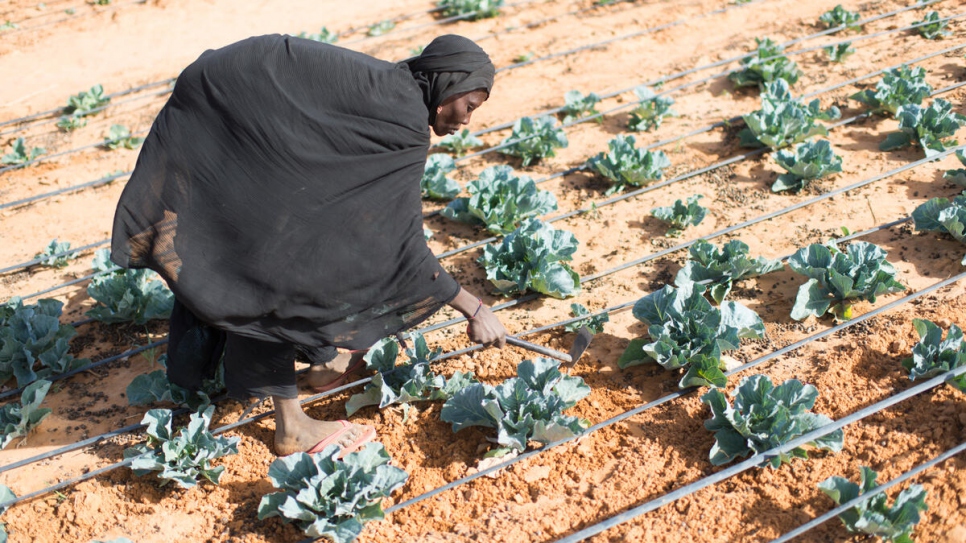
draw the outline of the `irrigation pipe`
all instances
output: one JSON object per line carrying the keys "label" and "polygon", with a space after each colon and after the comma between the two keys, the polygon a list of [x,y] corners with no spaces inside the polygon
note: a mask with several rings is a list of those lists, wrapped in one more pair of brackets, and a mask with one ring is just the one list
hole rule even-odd
{"label": "irrigation pipe", "polygon": [[115,12],[122,7],[147,3],[147,0],[136,0],[123,4],[114,4],[106,9],[90,11],[80,14],[76,14],[59,19],[23,28],[17,28],[3,32],[5,34],[12,34],[45,27],[64,22],[91,16]]}
{"label": "irrigation pipe", "polygon": [[862,494],[858,497],[842,504],[801,526],[771,541],[770,543],[784,543],[798,536],[844,512],[865,502],[872,497],[885,491],[894,486],[912,478],[922,472],[957,455],[966,450],[966,442],[959,445],[916,467],[890,481],[877,486]]}
{"label": "irrigation pipe", "polygon": [[[523,453],[518,456],[409,499],[387,509],[385,513],[391,513],[460,486],[475,479],[507,468],[514,464],[561,445],[576,441],[592,433],[642,413],[650,409],[696,392],[700,389],[694,387],[676,391],[643,405],[607,419],[588,428],[575,436],[550,443],[539,449]],[[753,368],[763,363],[798,349],[808,344],[843,330],[965,278],[966,272],[930,286],[823,331],[798,341],[725,373],[728,376]],[[966,372],[966,366],[959,369]],[[941,380],[943,375],[933,380]],[[756,464],[763,461],[759,459]]]}
{"label": "irrigation pipe", "polygon": [[[642,85],[651,86],[665,83],[685,76],[694,73],[749,58],[755,55],[756,51],[740,55],[659,77],[659,78],[604,94],[599,95],[601,99],[611,98],[623,93],[631,91]],[[813,39],[841,31],[847,27],[839,26],[779,44],[784,48],[796,43]],[[918,8],[919,6],[913,5],[888,12],[857,21],[857,25],[862,25]],[[513,121],[495,125],[471,134],[477,136],[511,127],[515,123]],[[564,107],[556,107],[537,113],[531,116],[540,116],[557,113],[563,111]],[[659,96],[686,87],[680,86],[655,94]],[[782,56],[794,56],[805,51],[796,51],[784,52]],[[700,82],[706,82],[722,75],[718,74]],[[943,0],[930,0],[926,5],[938,2]],[[763,58],[762,60],[769,60],[777,57],[777,56]],[[896,32],[900,30],[894,29],[887,32]],[[723,73],[730,74],[731,70]],[[850,42],[855,40],[844,40]]]}
{"label": "irrigation pipe", "polygon": [[[512,146],[518,143],[541,136],[537,134],[525,137],[508,140],[482,150],[456,158],[454,162],[477,157]],[[654,98],[687,88],[700,85],[742,70],[744,68],[734,68],[702,79],[680,85],[676,87],[655,94]],[[579,118],[567,123],[562,123],[560,129],[566,128],[595,119],[599,118],[617,111],[638,106],[637,102],[630,102],[600,113]],[[864,39],[869,39],[883,35],[907,30],[929,24],[934,22],[921,22],[909,26],[860,37],[830,44],[850,43]],[[812,51],[826,46],[814,47],[765,58],[767,60]],[[966,12],[942,19],[947,20],[966,17]],[[704,130],[704,132],[724,123],[719,122]]]}
{"label": "irrigation pipe", "polygon": [[612,527],[622,524],[700,490],[748,470],[761,465],[771,459],[824,436],[847,425],[878,413],[898,403],[939,386],[945,384],[947,380],[966,374],[966,366],[961,366],[912,387],[805,434],[784,444],[755,455],[737,464],[638,506],[558,540],[557,543],[576,543]]}

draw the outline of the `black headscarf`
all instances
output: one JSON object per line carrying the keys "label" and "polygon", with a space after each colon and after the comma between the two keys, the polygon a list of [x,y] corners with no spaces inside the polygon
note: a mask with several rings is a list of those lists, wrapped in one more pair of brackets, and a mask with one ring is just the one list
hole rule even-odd
{"label": "black headscarf", "polygon": [[429,126],[435,122],[438,106],[448,98],[455,95],[481,89],[485,90],[488,97],[493,85],[495,69],[487,54],[474,42],[464,37],[456,35],[445,35],[436,38],[426,46],[420,55],[405,61],[423,93],[424,99],[429,112]]}
{"label": "black headscarf", "polygon": [[287,36],[271,35],[252,38],[203,54],[180,74],[171,96],[153,124],[116,210],[111,259],[121,267],[152,268],[163,276],[180,301],[204,322],[242,335],[309,346],[368,347],[381,338],[418,324],[454,297],[460,287],[441,267],[423,239],[419,184],[430,140],[427,120],[445,97],[468,86],[490,89],[480,49],[464,38],[445,37],[413,62],[423,70],[413,75],[408,63],[390,63],[334,46]]}

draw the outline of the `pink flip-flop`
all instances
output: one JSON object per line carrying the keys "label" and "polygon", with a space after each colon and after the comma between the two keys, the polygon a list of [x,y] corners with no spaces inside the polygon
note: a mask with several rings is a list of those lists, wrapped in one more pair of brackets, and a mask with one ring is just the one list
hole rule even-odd
{"label": "pink flip-flop", "polygon": [[340,458],[345,455],[355,451],[362,447],[366,443],[372,440],[376,436],[376,432],[373,427],[366,425],[358,425],[345,420],[338,421],[343,426],[340,429],[323,439],[306,452],[309,454],[313,454],[321,452],[328,446],[337,443],[338,440],[352,428],[356,426],[364,429],[360,437],[348,445],[341,448],[342,449],[338,456]]}
{"label": "pink flip-flop", "polygon": [[328,391],[343,385],[349,381],[352,375],[365,367],[366,363],[365,358],[360,358],[355,363],[350,366],[347,370],[330,382],[324,385],[310,388],[315,392],[319,393]]}

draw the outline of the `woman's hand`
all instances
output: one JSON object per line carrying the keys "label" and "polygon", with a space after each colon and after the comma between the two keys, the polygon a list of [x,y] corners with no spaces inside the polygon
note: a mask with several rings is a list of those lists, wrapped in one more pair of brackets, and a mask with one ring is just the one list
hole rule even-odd
{"label": "woman's hand", "polygon": [[502,349],[506,342],[506,329],[492,311],[477,297],[462,287],[459,292],[449,305],[464,315],[468,319],[467,335],[471,340],[486,347],[494,346]]}
{"label": "woman's hand", "polygon": [[488,306],[480,305],[477,314],[474,318],[468,320],[467,335],[474,343],[479,343],[486,347],[494,346],[498,348],[503,348],[506,343],[506,330],[502,324]]}

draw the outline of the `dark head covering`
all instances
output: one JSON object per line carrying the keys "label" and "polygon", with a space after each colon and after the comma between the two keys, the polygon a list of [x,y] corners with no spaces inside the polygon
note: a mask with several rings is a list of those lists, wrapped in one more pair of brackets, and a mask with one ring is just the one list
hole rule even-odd
{"label": "dark head covering", "polygon": [[[154,122],[119,202],[114,221],[112,260],[122,267],[150,267],[161,274],[182,303],[205,323],[249,337],[312,346],[331,345],[356,349],[367,348],[377,340],[417,324],[454,298],[460,287],[442,268],[423,238],[419,183],[430,141],[424,93],[405,64],[385,62],[347,49],[287,36],[273,35],[252,38],[206,53],[180,73],[172,95]],[[485,64],[477,51],[455,55],[467,71],[454,76],[426,70],[434,100],[459,89]],[[452,66],[438,46],[433,46],[424,60],[436,67]]]}
{"label": "dark head covering", "polygon": [[481,89],[486,91],[488,97],[493,85],[495,69],[488,55],[474,42],[464,37],[456,35],[444,35],[436,38],[427,46],[419,56],[405,61],[423,93],[423,98],[429,113],[429,125],[434,124],[438,106],[451,96]]}

